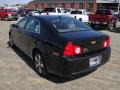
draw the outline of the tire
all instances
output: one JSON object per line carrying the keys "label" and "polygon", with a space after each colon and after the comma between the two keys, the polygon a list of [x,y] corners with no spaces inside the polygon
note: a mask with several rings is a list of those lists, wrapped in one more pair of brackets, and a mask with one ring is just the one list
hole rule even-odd
{"label": "tire", "polygon": [[40,52],[39,51],[35,51],[34,55],[33,56],[35,67],[39,75],[43,75],[44,76],[48,75],[48,72],[45,65],[45,62]]}
{"label": "tire", "polygon": [[13,19],[16,20],[18,20],[18,18]]}
{"label": "tire", "polygon": [[113,25],[114,29],[117,25],[117,23],[114,23]]}
{"label": "tire", "polygon": [[90,22],[90,27],[94,28],[95,26],[95,24],[91,23]]}
{"label": "tire", "polygon": [[13,48],[14,46],[15,48],[15,46],[12,35],[9,35],[9,46]]}
{"label": "tire", "polygon": [[113,30],[114,26],[115,25],[110,22],[108,25],[108,30],[111,31]]}
{"label": "tire", "polygon": [[80,21],[82,21],[82,18],[79,18]]}
{"label": "tire", "polygon": [[9,19],[7,15],[4,19],[5,21],[9,21]]}

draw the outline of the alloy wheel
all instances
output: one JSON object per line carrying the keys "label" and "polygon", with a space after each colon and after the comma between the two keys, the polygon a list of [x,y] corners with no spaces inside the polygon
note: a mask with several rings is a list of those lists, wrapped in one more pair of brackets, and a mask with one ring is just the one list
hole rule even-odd
{"label": "alloy wheel", "polygon": [[37,70],[40,74],[43,73],[44,67],[44,66],[41,55],[38,53],[36,53],[34,58],[35,62],[35,66]]}

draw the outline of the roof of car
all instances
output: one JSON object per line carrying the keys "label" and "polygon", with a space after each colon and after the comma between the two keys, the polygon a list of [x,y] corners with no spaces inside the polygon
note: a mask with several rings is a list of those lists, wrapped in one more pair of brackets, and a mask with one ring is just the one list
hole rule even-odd
{"label": "roof of car", "polygon": [[41,15],[39,16],[29,16],[31,17],[39,19],[46,19],[44,20],[48,19],[61,17],[66,18],[72,18],[68,16],[58,15]]}

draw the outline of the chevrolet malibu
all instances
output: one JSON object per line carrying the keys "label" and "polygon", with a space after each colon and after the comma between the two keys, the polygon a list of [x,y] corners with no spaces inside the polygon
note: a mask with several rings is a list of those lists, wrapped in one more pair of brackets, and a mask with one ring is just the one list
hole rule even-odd
{"label": "chevrolet malibu", "polygon": [[98,32],[93,30],[88,26],[80,21],[75,19],[71,17],[63,16],[49,16],[45,15],[47,16],[36,16],[26,17],[22,19],[16,24],[12,24],[10,28],[9,34],[10,46],[12,47],[16,46],[33,60],[35,65],[36,69],[40,75],[46,75],[49,73],[53,73],[57,75],[65,77],[69,77],[78,74],[84,73],[93,70],[97,69],[100,66],[104,64],[108,61],[109,61],[111,51],[110,44],[110,38],[108,35],[101,33],[103,32]]}

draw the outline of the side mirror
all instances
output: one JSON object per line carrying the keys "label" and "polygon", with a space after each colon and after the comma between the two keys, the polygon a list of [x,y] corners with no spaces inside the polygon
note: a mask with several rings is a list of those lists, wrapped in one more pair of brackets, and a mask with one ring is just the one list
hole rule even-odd
{"label": "side mirror", "polygon": [[18,25],[16,24],[11,24],[10,27],[13,28],[18,28]]}

